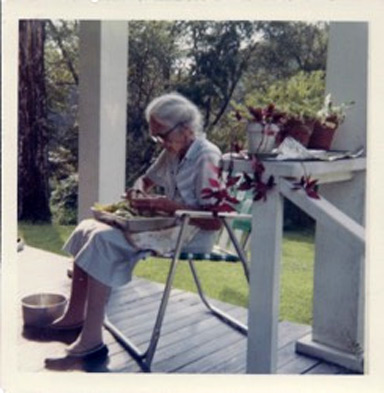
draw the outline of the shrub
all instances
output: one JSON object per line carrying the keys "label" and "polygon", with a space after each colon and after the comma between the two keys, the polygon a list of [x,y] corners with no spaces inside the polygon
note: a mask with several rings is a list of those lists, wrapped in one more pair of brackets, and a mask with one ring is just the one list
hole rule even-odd
{"label": "shrub", "polygon": [[78,176],[76,173],[55,182],[51,196],[50,202],[52,215],[55,222],[62,225],[73,225],[77,223],[78,192]]}
{"label": "shrub", "polygon": [[322,71],[314,71],[309,73],[301,72],[286,80],[280,80],[269,86],[265,89],[261,89],[247,95],[245,99],[246,105],[254,106],[267,105],[272,102],[278,107],[288,114],[293,114],[302,117],[314,117],[323,105],[325,89],[325,73]]}

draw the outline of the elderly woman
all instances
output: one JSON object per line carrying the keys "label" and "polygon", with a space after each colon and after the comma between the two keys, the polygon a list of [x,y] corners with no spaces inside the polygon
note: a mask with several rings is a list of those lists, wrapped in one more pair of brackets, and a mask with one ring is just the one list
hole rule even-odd
{"label": "elderly woman", "polygon": [[[142,191],[145,196],[131,200],[131,205],[139,210],[149,210],[171,214],[180,209],[202,209],[210,202],[202,198],[201,192],[203,188],[209,187],[209,179],[217,177],[214,167],[218,165],[221,156],[220,149],[206,139],[202,131],[202,117],[196,106],[180,94],[172,93],[157,98],[150,103],[145,112],[152,140],[162,145],[163,149],[158,158],[142,177],[136,181],[134,188]],[[102,329],[105,307],[111,288],[125,284],[130,281],[132,272],[138,260],[146,256],[151,245],[142,245],[141,249],[134,246],[127,240],[127,236],[121,230],[94,220],[85,220],[80,223],[63,248],[74,257],[74,263],[71,292],[68,306],[64,315],[52,324],[51,328],[57,330],[81,329],[79,336],[66,350],[69,356],[81,357],[107,349],[103,343]],[[219,226],[217,220],[201,221],[197,220],[191,222],[190,238],[184,246],[183,251],[190,252],[209,252],[213,246],[215,233]],[[151,189],[156,185],[163,187],[165,196],[148,196]]]}

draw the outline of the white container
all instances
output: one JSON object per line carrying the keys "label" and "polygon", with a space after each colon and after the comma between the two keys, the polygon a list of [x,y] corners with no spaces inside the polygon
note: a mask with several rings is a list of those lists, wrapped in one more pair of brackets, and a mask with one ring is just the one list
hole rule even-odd
{"label": "white container", "polygon": [[267,124],[264,126],[263,135],[263,141],[260,148],[259,152],[262,153],[269,153],[275,148],[276,144],[276,137],[280,130],[278,126],[277,125],[272,123],[273,124]]}
{"label": "white container", "polygon": [[29,295],[22,298],[22,309],[24,325],[29,326],[41,327],[49,325],[63,314],[67,303],[67,300],[65,296],[60,294],[46,293],[38,293]]}
{"label": "white container", "polygon": [[252,122],[247,124],[247,128],[246,129],[247,133],[248,147],[248,152],[251,154],[259,153],[260,151],[260,147],[262,146],[263,142],[264,135],[263,132],[264,127],[262,123]]}

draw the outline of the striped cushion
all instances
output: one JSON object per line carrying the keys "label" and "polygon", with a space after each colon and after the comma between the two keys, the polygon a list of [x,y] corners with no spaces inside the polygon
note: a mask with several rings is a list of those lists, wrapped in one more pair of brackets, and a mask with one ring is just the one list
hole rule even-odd
{"label": "striped cushion", "polygon": [[221,252],[214,251],[210,253],[181,253],[179,259],[182,260],[202,260],[219,261],[236,262],[240,261],[237,255]]}

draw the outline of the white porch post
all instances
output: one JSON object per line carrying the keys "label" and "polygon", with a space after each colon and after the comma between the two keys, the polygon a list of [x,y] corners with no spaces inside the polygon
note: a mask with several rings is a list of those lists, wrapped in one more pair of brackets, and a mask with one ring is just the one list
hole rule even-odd
{"label": "white porch post", "polygon": [[250,286],[248,324],[247,373],[264,374],[275,373],[277,364],[278,324],[279,313],[281,248],[283,213],[283,200],[277,185],[268,195],[267,200],[263,202],[259,201],[253,203],[252,218],[251,247]]}
{"label": "white porch post", "polygon": [[128,44],[127,40],[128,34],[127,22],[105,21],[80,21],[80,61],[79,136],[79,203],[78,220],[91,216],[90,208],[94,202],[109,203],[119,200],[125,186],[126,125],[127,78]]}
{"label": "white porch post", "polygon": [[[297,343],[297,351],[328,360],[358,371],[363,371],[362,353],[364,346],[364,256],[358,243],[350,245],[335,231],[331,231],[326,227],[318,225],[316,229],[316,247],[312,337]],[[366,146],[367,58],[368,25],[364,23],[346,23],[331,23],[327,67],[327,91],[331,93],[336,103],[354,100],[355,104],[349,111],[345,122],[337,132],[332,148],[343,150],[350,150]],[[348,181],[321,186],[321,194],[329,201],[360,224],[364,224],[365,188],[365,172],[361,172]]]}

